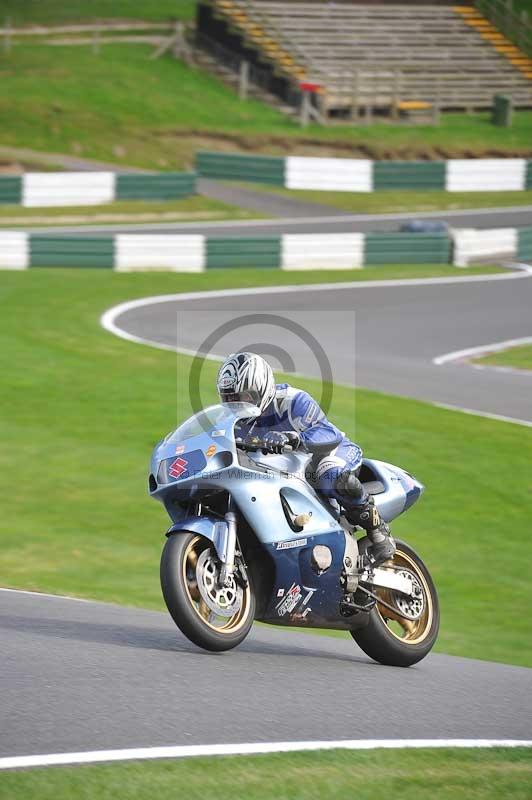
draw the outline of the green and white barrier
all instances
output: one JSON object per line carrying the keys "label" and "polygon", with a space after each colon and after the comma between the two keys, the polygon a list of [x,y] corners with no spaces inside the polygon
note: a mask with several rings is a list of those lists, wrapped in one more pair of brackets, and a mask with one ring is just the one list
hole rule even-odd
{"label": "green and white barrier", "polygon": [[267,183],[291,189],[305,189],[329,191],[364,192],[391,190],[502,191],[518,191],[532,188],[532,162],[524,159],[457,159],[429,162],[372,161],[365,159],[301,157],[297,156],[279,157],[259,156],[240,154],[199,152],[196,157],[196,170],[200,176],[215,179]]}
{"label": "green and white barrier", "polygon": [[309,270],[326,268],[337,269],[350,269],[361,268],[364,263],[364,251],[365,235],[361,233],[353,233],[351,234],[286,234],[282,236],[281,247],[281,267],[285,270]]}
{"label": "green and white barrier", "polygon": [[169,235],[119,234],[114,237],[115,244],[114,269],[121,272],[142,271],[146,269],[147,265],[158,270],[186,272],[202,272],[206,262],[205,249],[206,251],[205,237],[201,235]]}
{"label": "green and white barrier", "polygon": [[466,266],[477,261],[485,261],[490,258],[503,259],[513,259],[517,257],[519,248],[519,231],[515,228],[501,228],[488,230],[468,229],[456,229],[452,231],[454,250],[453,262],[455,266]]}
{"label": "green and white barrier", "polygon": [[200,272],[222,268],[270,268],[288,270],[348,270],[388,264],[453,264],[462,266],[481,261],[515,259],[532,262],[532,227],[488,230],[456,229],[447,234],[407,233],[291,234],[256,237],[219,237],[178,234],[119,234],[104,236],[37,234],[18,232],[0,232],[0,269],[22,269],[37,267],[85,267],[114,269],[119,272],[148,271]]}
{"label": "green and white barrier", "polygon": [[161,173],[119,174],[112,172],[88,172],[34,173],[30,172],[19,176],[0,176],[0,204],[11,204],[29,207],[70,206],[83,206],[107,204],[120,200],[163,200],[176,199],[194,194],[196,190],[196,173]]}

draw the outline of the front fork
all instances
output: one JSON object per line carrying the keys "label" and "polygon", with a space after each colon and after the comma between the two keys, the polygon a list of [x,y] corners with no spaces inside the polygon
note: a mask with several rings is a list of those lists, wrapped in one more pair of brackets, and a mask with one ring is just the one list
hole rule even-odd
{"label": "front fork", "polygon": [[219,555],[222,565],[220,570],[219,581],[220,586],[227,586],[230,582],[235,570],[235,563],[237,536],[237,517],[235,511],[229,510],[224,516],[227,526],[227,534],[224,541]]}

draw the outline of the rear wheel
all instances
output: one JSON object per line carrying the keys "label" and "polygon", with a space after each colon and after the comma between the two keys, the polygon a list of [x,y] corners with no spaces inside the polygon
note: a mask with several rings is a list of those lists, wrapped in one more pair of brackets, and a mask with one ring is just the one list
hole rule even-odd
{"label": "rear wheel", "polygon": [[[397,540],[397,549],[393,559],[381,565],[381,569],[390,569],[411,579],[416,590],[415,596],[409,597],[389,589],[376,587],[372,590],[379,599],[369,615],[368,625],[350,633],[364,652],[376,661],[386,665],[406,667],[416,663],[425,657],[433,647],[439,630],[439,601],[433,581],[427,568],[414,550],[404,542]],[[362,551],[367,544],[367,538],[358,543]]]}
{"label": "rear wheel", "polygon": [[243,588],[232,576],[227,586],[218,586],[220,563],[212,542],[204,537],[184,531],[172,534],[167,540],[162,554],[160,571],[162,592],[168,609],[177,626],[194,644],[211,651],[221,651],[230,649],[241,643],[247,635],[253,623],[255,612],[255,600],[250,584]]}

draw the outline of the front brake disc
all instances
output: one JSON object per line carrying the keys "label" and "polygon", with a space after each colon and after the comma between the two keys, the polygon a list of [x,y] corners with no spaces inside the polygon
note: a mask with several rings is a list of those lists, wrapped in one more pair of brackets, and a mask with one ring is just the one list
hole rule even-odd
{"label": "front brake disc", "polygon": [[214,557],[211,549],[207,548],[200,554],[196,566],[196,578],[199,591],[202,598],[211,611],[221,617],[231,617],[238,612],[242,604],[243,590],[236,582],[233,574],[227,586],[220,586],[218,580],[220,571],[218,562]]}

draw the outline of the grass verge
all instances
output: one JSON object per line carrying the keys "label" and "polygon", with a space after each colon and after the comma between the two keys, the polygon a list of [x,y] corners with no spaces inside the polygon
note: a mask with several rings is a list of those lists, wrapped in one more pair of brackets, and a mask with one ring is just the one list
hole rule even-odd
{"label": "grass verge", "polygon": [[510,130],[491,125],[488,113],[472,117],[464,114],[445,115],[440,126],[394,126],[382,124],[343,128],[311,126],[303,133],[297,123],[264,104],[255,101],[241,102],[235,92],[210,75],[168,57],[150,61],[151,47],[131,44],[102,45],[100,55],[94,55],[89,47],[53,47],[17,44],[3,58],[0,70],[2,93],[0,98],[1,144],[59,153],[68,153],[113,162],[162,169],[191,168],[197,149],[261,152],[284,155],[288,153],[355,156],[377,158],[444,158],[453,156],[524,155],[532,154],[532,112],[517,112]]}
{"label": "grass verge", "polygon": [[165,21],[169,19],[176,19],[188,20],[193,19],[197,0],[146,0],[140,5],[136,0],[93,0],[88,4],[83,0],[71,0],[67,3],[62,0],[46,0],[46,2],[32,2],[16,0],[0,0],[0,17],[2,21],[9,16],[12,26],[39,24],[46,25],[98,21],[105,19],[137,19],[153,21]]}
{"label": "grass verge", "polygon": [[343,798],[352,795],[363,800],[386,800],[390,797],[407,800],[416,795],[448,800],[462,796],[479,800],[493,800],[510,797],[514,800],[529,800],[532,777],[532,751],[526,748],[506,749],[499,748],[490,750],[468,749],[416,750],[353,752],[339,750],[326,752],[300,753],[158,762],[136,762],[124,764],[42,769],[4,773],[0,779],[0,796],[14,800],[31,796],[41,800],[68,800],[72,797],[138,800],[155,796],[198,798],[202,800],[233,800],[234,796],[257,800],[320,800],[324,798]]}
{"label": "grass verge", "polygon": [[[347,278],[347,273],[289,273],[221,270],[200,275],[152,274],[117,274],[103,270],[38,270],[3,274],[0,286],[0,368],[4,384],[0,398],[0,471],[3,476],[1,575],[5,585],[95,598],[151,608],[162,608],[157,565],[167,521],[161,507],[146,496],[146,477],[149,454],[156,441],[190,411],[186,392],[176,391],[176,375],[186,377],[191,359],[125,342],[104,332],[97,323],[103,310],[125,299],[181,291]],[[336,387],[330,416],[362,445],[367,454],[405,466],[429,487],[419,507],[395,522],[394,531],[419,549],[431,568],[441,596],[443,620],[438,649],[449,653],[532,666],[532,645],[528,610],[532,603],[532,586],[521,566],[532,556],[530,537],[506,534],[528,530],[532,436],[521,427],[439,409],[423,403],[357,390],[355,418],[353,390]],[[201,380],[204,402],[214,401],[215,363],[205,362]],[[300,380],[302,387],[316,393],[316,381]],[[521,481],[503,481],[501,475],[522,475]]]}
{"label": "grass verge", "polygon": [[292,190],[270,185],[243,183],[237,182],[236,186],[266,193],[274,194],[292,199],[330,206],[347,212],[368,214],[412,212],[417,211],[450,211],[463,209],[492,208],[532,205],[532,191],[512,192],[465,192],[385,190],[371,193],[360,193],[308,190]]}
{"label": "grass verge", "polygon": [[259,215],[226,203],[199,195],[168,201],[119,201],[109,204],[94,206],[41,207],[29,208],[18,206],[0,206],[0,226],[38,225],[92,224],[96,222],[148,222],[241,219],[257,218]]}
{"label": "grass verge", "polygon": [[483,365],[504,366],[527,370],[532,370],[532,345],[524,345],[510,348],[506,350],[488,355],[478,359],[474,359],[475,362]]}

